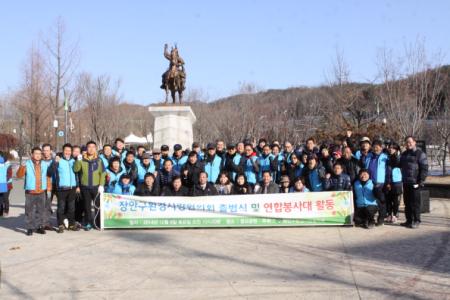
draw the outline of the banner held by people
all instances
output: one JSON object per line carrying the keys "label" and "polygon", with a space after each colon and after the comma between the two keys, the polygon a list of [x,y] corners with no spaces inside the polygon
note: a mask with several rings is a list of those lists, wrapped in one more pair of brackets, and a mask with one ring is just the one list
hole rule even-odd
{"label": "banner held by people", "polygon": [[327,192],[276,194],[246,195],[213,196],[197,197],[143,197],[102,193],[101,200],[101,229],[128,228],[167,228],[232,227],[269,227],[294,226],[353,225],[353,192],[345,191]]}

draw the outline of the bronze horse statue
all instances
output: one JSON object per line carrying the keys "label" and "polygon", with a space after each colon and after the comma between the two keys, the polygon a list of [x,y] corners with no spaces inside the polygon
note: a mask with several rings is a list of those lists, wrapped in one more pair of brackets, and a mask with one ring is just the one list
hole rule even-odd
{"label": "bronze horse statue", "polygon": [[171,92],[171,96],[174,104],[176,103],[176,93],[178,93],[178,97],[180,105],[182,103],[183,91],[185,90],[185,86],[186,74],[184,68],[184,60],[179,56],[177,47],[175,44],[175,48],[172,48],[170,54],[167,50],[168,46],[165,43],[164,52],[164,57],[170,61],[169,69],[162,74],[162,83],[161,88],[165,90],[166,94],[165,103],[169,102],[168,101],[169,91]]}

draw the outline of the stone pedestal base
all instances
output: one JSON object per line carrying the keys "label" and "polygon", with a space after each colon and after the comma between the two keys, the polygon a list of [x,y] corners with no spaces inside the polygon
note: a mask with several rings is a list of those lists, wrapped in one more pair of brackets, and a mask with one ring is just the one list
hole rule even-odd
{"label": "stone pedestal base", "polygon": [[166,106],[150,106],[149,109],[150,113],[154,116],[154,129],[153,140],[155,148],[160,148],[161,145],[168,145],[173,152],[173,146],[178,143],[182,145],[183,149],[192,147],[193,139],[193,129],[192,125],[196,122],[196,118],[190,106],[172,106],[168,105]]}

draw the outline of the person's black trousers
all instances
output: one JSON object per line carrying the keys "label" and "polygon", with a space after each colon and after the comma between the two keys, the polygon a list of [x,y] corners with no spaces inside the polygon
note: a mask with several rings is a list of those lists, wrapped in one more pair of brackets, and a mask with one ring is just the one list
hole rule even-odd
{"label": "person's black trousers", "polygon": [[92,210],[92,203],[94,202],[95,210],[94,208],[95,216],[95,225],[100,228],[100,215],[99,211],[100,201],[100,195],[98,192],[98,187],[94,187],[90,188],[86,187],[82,187],[81,189],[81,193],[83,198],[84,204],[84,211],[85,221],[86,225],[91,224],[89,225],[94,225],[93,223]]}
{"label": "person's black trousers", "polygon": [[57,201],[57,221],[59,226],[64,224],[64,219],[67,218],[70,225],[74,225],[75,221],[75,205],[76,193],[75,188],[71,188],[73,189],[61,190],[56,191]]}
{"label": "person's black trousers", "polygon": [[373,189],[373,192],[375,197],[377,201],[378,209],[379,212],[377,222],[379,224],[383,224],[386,217],[386,200],[384,190],[384,184],[376,184]]}
{"label": "person's black trousers", "polygon": [[355,216],[358,221],[358,224],[374,223],[374,217],[377,211],[378,211],[378,207],[374,205],[369,205],[371,206],[364,207],[360,207],[356,208]]}
{"label": "person's black trousers", "polygon": [[389,191],[386,195],[386,201],[387,215],[394,216],[398,217],[399,204],[400,194],[398,194],[394,191]]}
{"label": "person's black trousers", "polygon": [[84,202],[83,196],[80,189],[80,193],[76,193],[75,204],[75,221],[81,224],[83,223]]}
{"label": "person's black trousers", "polygon": [[10,192],[8,189],[8,191],[4,193],[0,193],[0,216],[3,216],[3,214],[8,214],[9,212],[9,196]]}
{"label": "person's black trousers", "polygon": [[406,222],[410,224],[414,222],[421,222],[420,215],[421,207],[420,188],[415,188],[410,184],[404,184],[403,189],[403,195],[405,207],[405,212]]}

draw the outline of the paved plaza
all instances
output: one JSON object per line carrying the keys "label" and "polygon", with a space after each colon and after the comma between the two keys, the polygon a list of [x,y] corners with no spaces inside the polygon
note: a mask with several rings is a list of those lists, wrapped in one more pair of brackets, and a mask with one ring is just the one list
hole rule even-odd
{"label": "paved plaza", "polygon": [[347,227],[273,228],[235,229],[212,229],[126,230],[65,232],[61,235],[51,231],[44,235],[35,234],[29,237],[24,234],[24,201],[23,192],[16,183],[12,198],[11,216],[0,220],[1,299],[342,299],[450,299],[450,248],[449,243],[450,201],[445,199],[432,199],[432,213],[424,214],[421,227],[416,230],[403,228],[397,225],[387,225],[371,230]]}

